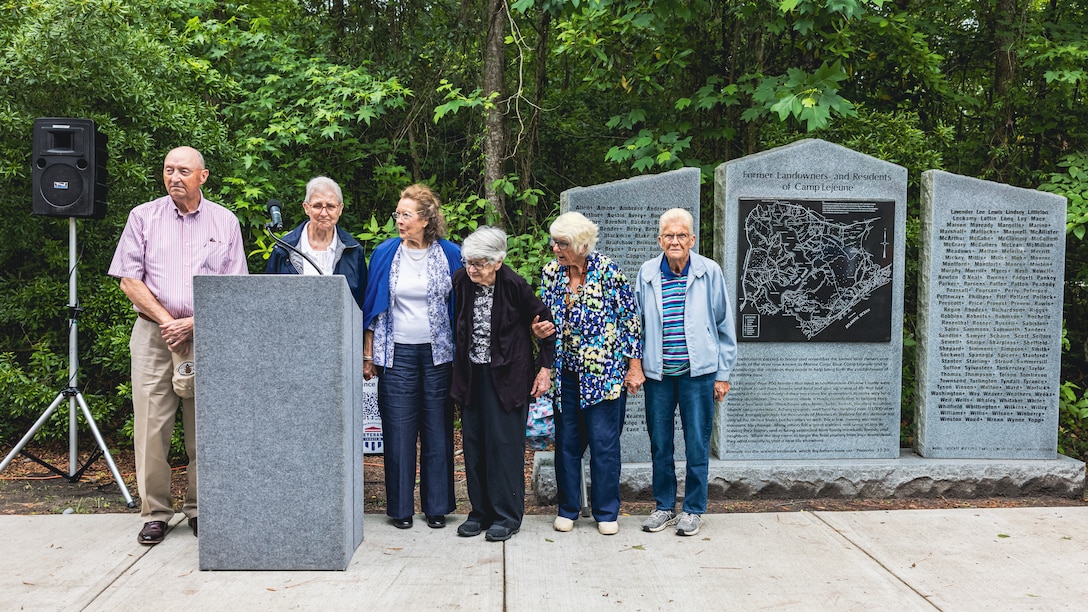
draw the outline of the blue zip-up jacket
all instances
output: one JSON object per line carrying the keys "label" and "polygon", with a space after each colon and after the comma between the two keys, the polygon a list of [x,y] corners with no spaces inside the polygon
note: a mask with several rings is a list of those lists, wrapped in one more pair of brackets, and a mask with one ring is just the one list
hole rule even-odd
{"label": "blue zip-up jacket", "polygon": [[[362,246],[350,233],[337,226],[336,231],[341,247],[335,257],[334,274],[345,276],[352,295],[361,309],[363,305],[363,297],[367,288],[368,270]],[[271,274],[302,274],[304,260],[298,255],[279,245],[275,245],[269,257],[265,272]],[[298,247],[307,220],[280,239],[292,246]]]}
{"label": "blue zip-up jacket", "polygon": [[[724,276],[719,266],[712,260],[691,252],[684,307],[684,327],[689,359],[690,375],[694,377],[714,373],[716,381],[728,381],[735,362],[737,351],[733,310],[725,288]],[[662,380],[663,361],[662,348],[663,343],[662,320],[661,269],[664,253],[642,264],[635,284],[634,295],[642,321],[643,371],[647,378]]]}

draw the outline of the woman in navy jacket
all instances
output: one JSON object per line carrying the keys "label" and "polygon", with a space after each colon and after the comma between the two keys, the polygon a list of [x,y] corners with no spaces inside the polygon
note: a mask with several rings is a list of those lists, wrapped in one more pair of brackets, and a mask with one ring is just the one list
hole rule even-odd
{"label": "woman in navy jacket", "polygon": [[[368,272],[362,246],[350,233],[338,227],[337,223],[343,211],[342,192],[338,184],[327,177],[319,176],[308,182],[303,206],[309,220],[299,225],[281,239],[304,253],[321,268],[321,272],[326,275],[337,274],[345,277],[353,297],[361,309],[367,282]],[[276,244],[269,257],[265,273],[317,275],[318,271],[313,264],[298,254]]]}

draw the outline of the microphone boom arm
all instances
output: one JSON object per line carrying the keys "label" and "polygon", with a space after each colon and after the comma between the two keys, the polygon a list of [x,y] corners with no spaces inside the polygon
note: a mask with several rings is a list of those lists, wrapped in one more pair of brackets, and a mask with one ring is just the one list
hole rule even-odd
{"label": "microphone boom arm", "polygon": [[270,224],[266,224],[263,228],[266,234],[277,244],[292,252],[296,253],[302,257],[308,262],[317,270],[319,275],[324,275],[324,273],[320,267],[307,255],[288,243],[283,241],[272,233],[269,228]]}

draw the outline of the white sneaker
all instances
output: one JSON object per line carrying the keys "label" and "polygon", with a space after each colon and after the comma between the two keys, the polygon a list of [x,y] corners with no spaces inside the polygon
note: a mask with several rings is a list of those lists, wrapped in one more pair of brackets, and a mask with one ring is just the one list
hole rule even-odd
{"label": "white sneaker", "polygon": [[569,532],[573,529],[574,521],[571,519],[560,516],[557,516],[553,524],[554,531],[565,532]]}
{"label": "white sneaker", "polygon": [[648,532],[658,532],[663,530],[668,526],[676,524],[678,520],[677,514],[670,510],[655,510],[642,524],[642,530]]}
{"label": "white sneaker", "polygon": [[598,531],[603,535],[614,535],[618,533],[618,521],[606,521],[604,522],[598,522]]}
{"label": "white sneaker", "polygon": [[693,514],[685,512],[681,512],[677,526],[677,535],[684,536],[692,536],[698,534],[701,524],[701,519],[700,515]]}

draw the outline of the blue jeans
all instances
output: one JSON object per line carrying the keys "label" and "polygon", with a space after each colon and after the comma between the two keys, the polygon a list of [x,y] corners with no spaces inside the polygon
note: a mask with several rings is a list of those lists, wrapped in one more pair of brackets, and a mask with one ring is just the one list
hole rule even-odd
{"label": "blue jeans", "polygon": [[674,457],[674,415],[678,404],[680,413],[686,449],[686,483],[682,511],[700,515],[705,513],[708,495],[709,441],[713,425],[714,411],[713,396],[715,373],[694,377],[689,375],[665,376],[659,381],[648,378],[645,382],[647,427],[650,439],[653,471],[652,487],[657,509],[673,511],[676,503],[677,485]]}
{"label": "blue jeans", "polygon": [[620,504],[620,489],[619,482],[621,465],[620,436],[625,418],[626,392],[622,392],[619,398],[600,402],[580,409],[580,395],[577,374],[562,372],[562,389],[559,408],[555,413],[556,443],[555,465],[558,494],[558,515],[573,520],[577,518],[580,510],[582,455],[588,445],[590,452],[590,506],[595,520],[599,522],[617,521]]}
{"label": "blue jeans", "polygon": [[419,439],[419,467],[420,499],[423,512],[428,515],[447,515],[455,509],[453,474],[453,409],[447,399],[453,363],[433,365],[431,344],[399,344],[395,344],[393,364],[384,368],[378,379],[379,410],[382,420],[385,473],[388,516],[399,519],[413,516],[416,478],[416,444]]}

